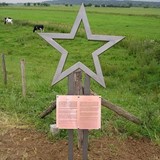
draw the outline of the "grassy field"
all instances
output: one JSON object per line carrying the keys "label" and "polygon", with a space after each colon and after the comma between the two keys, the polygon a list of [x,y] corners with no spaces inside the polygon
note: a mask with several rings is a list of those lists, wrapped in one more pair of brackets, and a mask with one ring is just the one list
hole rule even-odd
{"label": "grassy field", "polygon": [[[127,135],[131,135],[137,137],[146,136],[154,140],[159,143],[160,141],[160,51],[160,19],[160,9],[154,9],[132,8],[127,9],[113,8],[86,8],[87,14],[91,28],[93,34],[97,34],[120,35],[127,38],[114,47],[100,56],[100,59],[107,88],[103,88],[92,79],[91,89],[111,102],[120,106],[140,118],[143,122],[144,126],[138,126],[118,116],[109,110],[102,108],[102,129],[98,131],[91,131],[93,136],[118,134]],[[60,54],[35,33],[32,32],[34,24],[45,24],[45,32],[69,32],[75,20],[79,8],[78,6],[72,7],[56,6],[47,8],[39,7],[8,7],[0,8],[0,20],[7,16],[13,17],[14,21],[14,25],[4,25],[2,21],[0,24],[0,53],[4,53],[6,57],[6,63],[8,75],[8,83],[6,87],[3,83],[2,72],[0,72],[0,110],[6,114],[17,116],[22,122],[34,124],[39,129],[48,132],[50,124],[55,122],[55,113],[50,114],[48,117],[42,120],[38,116],[50,103],[59,94],[67,94],[67,81],[66,79],[51,88],[51,82],[60,58]],[[66,41],[58,40],[58,42],[68,50],[69,54],[65,69],[77,62],[79,60],[89,67],[94,70],[91,54],[94,50],[104,44],[101,42],[88,42],[85,38],[85,33],[82,24],[74,41]],[[27,95],[24,99],[21,94],[21,86],[20,63],[20,59],[25,59],[26,63],[27,91]],[[66,135],[65,130],[60,133],[62,137]]]}

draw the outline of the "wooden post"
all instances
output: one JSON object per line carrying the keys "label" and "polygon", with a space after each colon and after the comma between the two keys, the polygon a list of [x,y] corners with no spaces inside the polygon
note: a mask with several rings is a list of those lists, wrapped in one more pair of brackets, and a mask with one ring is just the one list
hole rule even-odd
{"label": "wooden post", "polygon": [[[81,95],[83,94],[82,79],[82,71],[80,70],[78,70],[74,72],[68,76],[68,95]],[[69,160],[73,160],[73,131],[71,128],[70,130],[68,130],[69,139],[68,139],[69,141],[68,148],[69,146],[68,151],[68,158]],[[82,147],[83,141],[83,130],[79,130],[78,128],[78,146],[79,148]]]}
{"label": "wooden post", "polygon": [[[86,129],[84,130],[83,131],[83,139],[82,143],[83,141],[82,146],[83,149],[82,154],[83,160],[87,160],[88,158],[88,130]],[[90,95],[90,77],[86,74],[85,74],[84,89],[84,95]]]}
{"label": "wooden post", "polygon": [[21,62],[21,70],[22,84],[22,94],[24,98],[26,95],[26,83],[25,70],[25,61],[24,60],[25,59],[21,60],[20,64]]}
{"label": "wooden post", "polygon": [[[73,129],[68,129],[68,160],[73,160]],[[73,95],[74,93],[74,75],[72,72],[68,77],[68,95]]]}
{"label": "wooden post", "polygon": [[68,160],[73,160],[73,129],[68,129]]}
{"label": "wooden post", "polygon": [[[83,91],[82,80],[82,72],[80,69],[74,72],[75,89],[75,93],[73,94],[78,95],[83,95]],[[79,129],[78,130],[78,149],[82,148],[83,142],[83,130]]]}
{"label": "wooden post", "polygon": [[4,84],[7,85],[7,73],[6,69],[5,56],[6,55],[2,54],[2,70],[3,74]]}

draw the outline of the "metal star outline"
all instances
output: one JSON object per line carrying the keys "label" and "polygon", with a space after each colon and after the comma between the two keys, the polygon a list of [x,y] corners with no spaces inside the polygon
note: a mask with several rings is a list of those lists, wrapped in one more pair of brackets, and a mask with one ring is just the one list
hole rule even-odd
{"label": "metal star outline", "polygon": [[[80,69],[83,71],[104,87],[105,87],[105,83],[101,68],[101,67],[98,56],[107,50],[120,41],[125,37],[121,36],[117,36],[101,35],[93,35],[91,32],[89,23],[87,17],[85,9],[83,4],[82,4],[79,11],[73,26],[70,33],[37,33],[44,39],[52,46],[56,49],[62,54],[60,60],[55,74],[53,78],[52,85],[56,84],[58,82],[63,79],[70,74],[75,71],[79,69]],[[88,40],[101,41],[106,41],[106,43],[102,46],[93,52],[92,55],[96,73],[95,73],[82,63],[80,62],[78,62],[73,65],[69,68],[64,71],[63,70],[64,65],[67,58],[68,52],[68,51],[64,49],[61,45],[57,43],[54,39],[74,39],[79,27],[81,23],[82,20],[86,34]]]}

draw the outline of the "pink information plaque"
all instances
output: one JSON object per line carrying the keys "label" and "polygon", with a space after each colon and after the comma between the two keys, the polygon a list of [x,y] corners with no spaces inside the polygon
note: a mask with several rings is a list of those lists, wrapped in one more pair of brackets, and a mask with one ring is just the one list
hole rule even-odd
{"label": "pink information plaque", "polygon": [[62,129],[97,129],[101,128],[101,97],[99,96],[76,96],[68,95],[66,96],[57,96],[56,105],[56,122],[57,128]]}

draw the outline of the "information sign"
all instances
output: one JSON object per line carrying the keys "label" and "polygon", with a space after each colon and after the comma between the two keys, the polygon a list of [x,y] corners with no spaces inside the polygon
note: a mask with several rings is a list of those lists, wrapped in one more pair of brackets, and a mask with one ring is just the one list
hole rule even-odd
{"label": "information sign", "polygon": [[98,96],[76,96],[68,95],[66,96],[57,96],[57,102],[56,106],[57,106],[56,114],[57,128],[62,129],[99,129],[101,126],[101,98]]}

